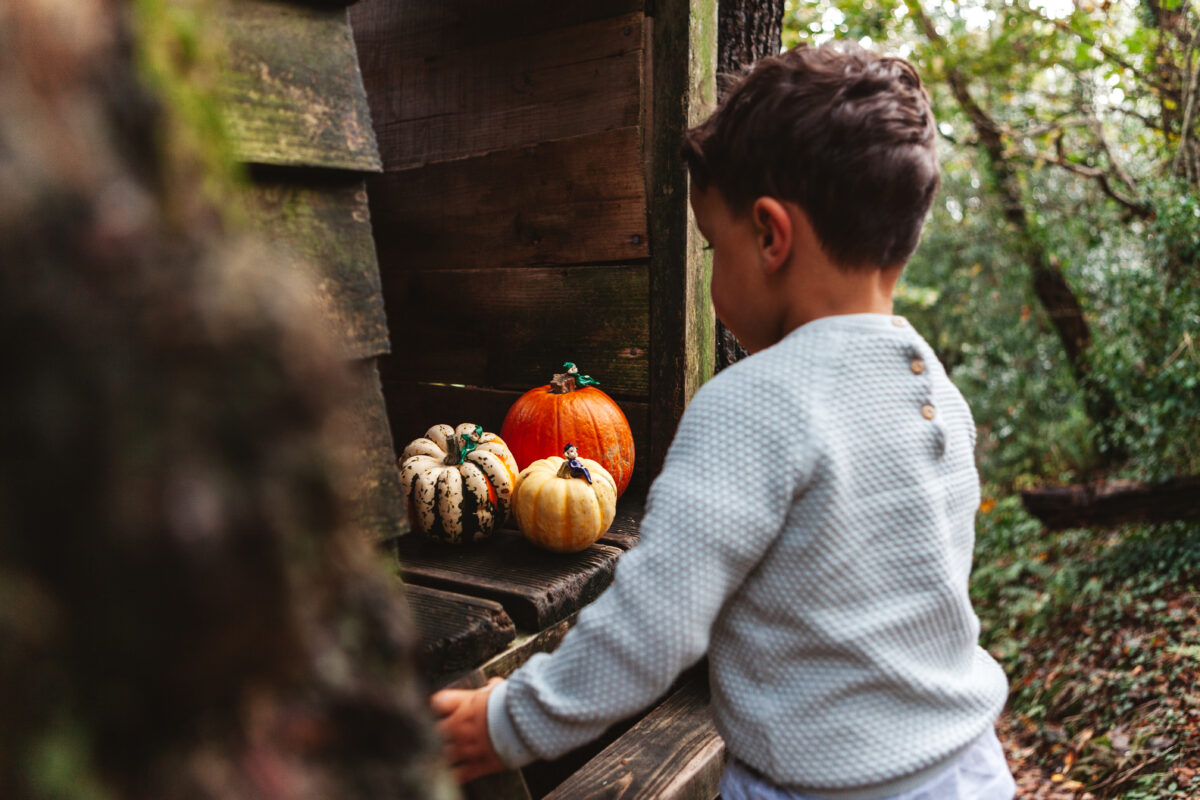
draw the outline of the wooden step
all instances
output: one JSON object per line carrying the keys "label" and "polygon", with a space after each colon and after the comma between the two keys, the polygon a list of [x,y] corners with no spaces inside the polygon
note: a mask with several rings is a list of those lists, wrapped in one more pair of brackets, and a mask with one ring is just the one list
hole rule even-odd
{"label": "wooden step", "polygon": [[418,635],[417,663],[422,673],[429,678],[469,669],[502,651],[512,643],[516,634],[514,624],[500,604],[490,600],[408,583],[404,589]]}
{"label": "wooden step", "polygon": [[568,617],[596,598],[611,581],[617,560],[623,551],[616,547],[598,543],[578,553],[558,554],[538,549],[513,532],[502,530],[486,541],[466,546],[448,545],[426,540],[414,534],[398,537],[386,543],[398,559],[402,577],[406,582],[490,599],[500,603],[518,627],[525,631],[540,631]]}
{"label": "wooden step", "polygon": [[544,800],[707,800],[718,797],[718,786],[725,762],[725,746],[712,721],[707,680],[703,673],[695,673],[678,690],[584,766],[546,796]]}

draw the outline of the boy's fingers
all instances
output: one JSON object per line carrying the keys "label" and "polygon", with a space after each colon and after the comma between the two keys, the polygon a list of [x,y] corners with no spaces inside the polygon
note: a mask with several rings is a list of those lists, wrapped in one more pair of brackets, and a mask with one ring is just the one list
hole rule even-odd
{"label": "boy's fingers", "polygon": [[434,713],[440,716],[444,716],[450,714],[459,706],[462,701],[462,696],[470,693],[468,691],[460,690],[441,690],[430,696],[430,706]]}

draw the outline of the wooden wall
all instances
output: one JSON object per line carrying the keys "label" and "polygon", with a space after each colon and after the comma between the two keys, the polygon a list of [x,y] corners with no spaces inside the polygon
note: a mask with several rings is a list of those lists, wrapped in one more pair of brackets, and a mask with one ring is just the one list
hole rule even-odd
{"label": "wooden wall", "polygon": [[[669,20],[656,19],[645,0],[493,0],[361,0],[351,10],[351,21],[384,171],[367,182],[393,351],[381,364],[386,399],[398,448],[436,422],[476,421],[497,431],[509,406],[524,390],[547,383],[564,361],[573,361],[621,404],[633,428],[639,457],[635,478],[644,487],[699,376],[711,374],[711,360],[686,348],[704,335],[704,313],[711,315],[699,249],[690,253],[685,180],[681,173],[658,180],[657,164],[680,168],[675,152],[656,156],[661,145],[674,152],[691,109],[696,65],[691,39],[715,30],[715,0],[664,0]],[[679,231],[661,232],[664,246],[652,250],[651,207]],[[655,96],[656,73],[673,95]],[[656,113],[668,119],[671,129],[654,129]],[[700,85],[711,84],[712,68],[700,69]],[[656,50],[674,58],[665,67],[654,59]]]}
{"label": "wooden wall", "polygon": [[574,361],[621,404],[644,445],[649,391],[649,255],[645,160],[643,156],[644,16],[641,0],[584,0],[570,3],[391,0],[363,0],[352,9],[351,17],[384,171],[369,182],[369,196],[394,348],[383,368],[385,391],[398,442],[420,435],[429,424],[475,419],[495,431],[518,393],[548,381],[564,360]]}

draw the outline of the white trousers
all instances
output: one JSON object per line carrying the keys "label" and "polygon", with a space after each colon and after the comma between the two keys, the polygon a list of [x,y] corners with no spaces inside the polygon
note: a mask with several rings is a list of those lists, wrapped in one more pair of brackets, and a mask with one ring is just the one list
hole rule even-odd
{"label": "white trousers", "polygon": [[[989,730],[951,763],[947,768],[916,788],[885,797],[878,800],[1013,800],[1016,787],[1001,746],[993,730]],[[824,800],[818,796],[806,795],[778,787],[766,780],[753,774],[734,759],[725,769],[720,784],[720,796],[722,800]]]}

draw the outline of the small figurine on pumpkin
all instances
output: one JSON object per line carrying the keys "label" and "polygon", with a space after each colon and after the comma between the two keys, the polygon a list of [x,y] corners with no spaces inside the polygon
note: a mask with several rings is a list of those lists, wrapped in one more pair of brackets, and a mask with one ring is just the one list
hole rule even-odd
{"label": "small figurine on pumpkin", "polygon": [[465,461],[468,454],[476,450],[482,441],[482,436],[484,432],[482,425],[475,424],[473,432],[466,432],[461,434],[461,438],[462,446],[459,451],[460,461]]}
{"label": "small figurine on pumpkin", "polygon": [[589,484],[593,483],[588,470],[579,459],[578,448],[569,442],[564,449],[563,454],[572,477],[583,477]]}
{"label": "small figurine on pumpkin", "polygon": [[581,388],[591,385],[599,386],[599,381],[590,376],[581,374],[576,365],[572,362],[564,362],[563,367],[568,375],[574,378],[578,387]]}

